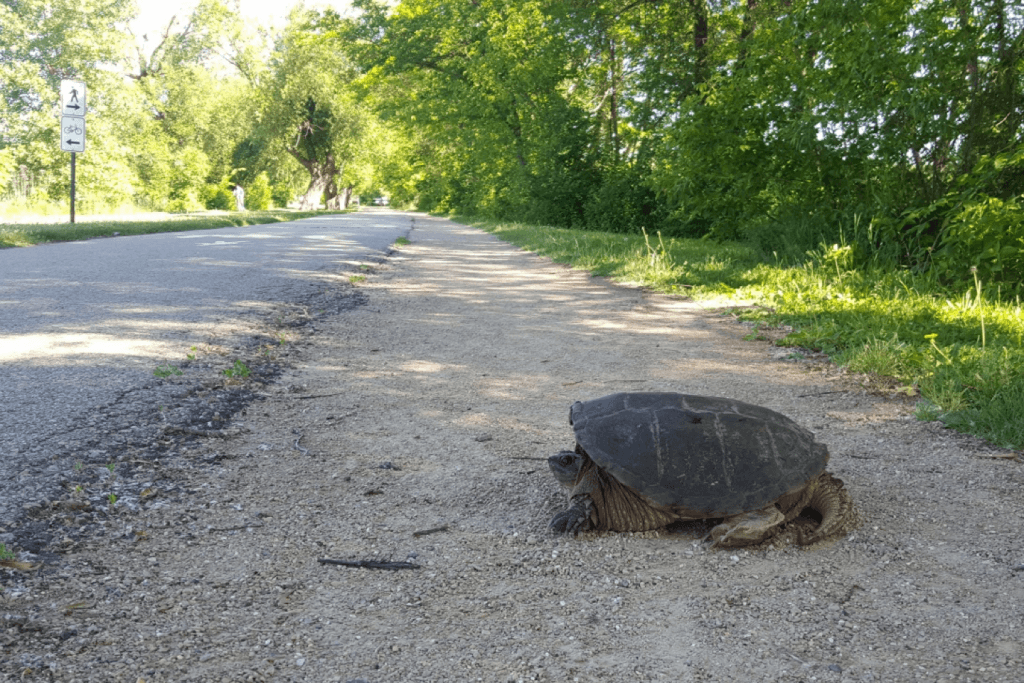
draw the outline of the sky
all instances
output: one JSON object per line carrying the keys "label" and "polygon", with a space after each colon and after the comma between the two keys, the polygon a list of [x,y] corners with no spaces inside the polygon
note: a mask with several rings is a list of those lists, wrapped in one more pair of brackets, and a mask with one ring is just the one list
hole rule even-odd
{"label": "sky", "polygon": [[[172,16],[176,16],[181,23],[186,19],[199,0],[136,0],[139,7],[139,16],[133,24],[133,30],[137,36],[148,34],[151,39],[166,27]],[[240,0],[240,9],[243,16],[254,20],[265,26],[282,25],[291,9],[299,3],[311,8],[331,7],[343,13],[350,5],[350,0],[308,0],[302,4],[299,0]]]}

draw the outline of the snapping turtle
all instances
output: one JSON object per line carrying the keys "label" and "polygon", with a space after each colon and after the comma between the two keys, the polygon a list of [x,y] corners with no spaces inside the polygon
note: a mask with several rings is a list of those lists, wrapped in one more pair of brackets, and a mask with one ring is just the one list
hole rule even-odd
{"label": "snapping turtle", "polygon": [[775,411],[731,399],[653,392],[649,393],[619,393],[571,405],[570,419],[577,441],[575,451],[563,451],[549,458],[549,465],[557,480],[568,490],[570,507],[553,518],[549,527],[558,532],[576,533],[587,530],[643,531],[662,527],[678,520],[723,519],[709,534],[717,546],[739,546],[761,543],[809,507],[822,519],[810,533],[798,532],[797,542],[804,545],[848,531],[857,517],[850,498],[841,481],[824,470],[830,456],[825,446],[815,441],[812,433]]}

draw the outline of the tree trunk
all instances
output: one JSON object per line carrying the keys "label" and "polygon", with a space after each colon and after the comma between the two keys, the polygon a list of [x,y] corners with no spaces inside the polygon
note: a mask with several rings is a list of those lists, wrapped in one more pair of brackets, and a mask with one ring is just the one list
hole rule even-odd
{"label": "tree trunk", "polygon": [[746,0],[746,5],[741,30],[739,36],[739,51],[736,64],[736,71],[742,69],[748,56],[749,39],[754,33],[756,26],[756,20],[755,15],[758,5],[758,0]]}
{"label": "tree trunk", "polygon": [[609,141],[613,163],[617,166],[619,158],[618,105],[618,66],[614,38],[610,38],[608,42],[609,50],[609,70],[608,75],[610,83],[609,122]]}
{"label": "tree trunk", "polygon": [[968,173],[973,167],[978,155],[976,148],[979,139],[982,135],[981,126],[979,121],[981,110],[981,97],[979,61],[976,39],[977,33],[971,23],[971,5],[969,0],[958,0],[957,9],[961,31],[968,39],[963,43],[966,47],[966,63],[964,67],[967,74],[969,97],[966,109],[967,118],[964,125],[964,133],[961,148],[961,173]]}
{"label": "tree trunk", "polygon": [[299,208],[303,210],[317,210],[320,205],[321,199],[325,191],[330,180],[330,176],[326,175],[323,170],[319,165],[315,165],[308,169],[310,172],[310,181],[306,191],[301,197],[299,203]]}
{"label": "tree trunk", "polygon": [[515,146],[515,154],[520,167],[526,169],[527,163],[524,152],[524,143],[521,124],[517,106],[517,98],[513,95],[511,99],[511,104],[510,108],[511,116],[511,130]]}
{"label": "tree trunk", "polygon": [[695,90],[705,83],[710,76],[709,67],[709,49],[707,44],[710,36],[710,28],[709,9],[706,0],[690,0],[690,4],[693,11],[693,44],[695,52],[694,78]]}
{"label": "tree trunk", "polygon": [[328,210],[336,210],[340,209],[340,203],[341,199],[337,187],[335,180],[332,178],[325,188],[324,196],[325,208]]}
{"label": "tree trunk", "polygon": [[333,155],[328,155],[324,161],[304,158],[294,147],[286,150],[310,173],[310,180],[307,189],[300,199],[299,208],[303,210],[319,210],[321,199],[326,196],[328,202],[337,195],[335,179],[339,172],[336,166]]}

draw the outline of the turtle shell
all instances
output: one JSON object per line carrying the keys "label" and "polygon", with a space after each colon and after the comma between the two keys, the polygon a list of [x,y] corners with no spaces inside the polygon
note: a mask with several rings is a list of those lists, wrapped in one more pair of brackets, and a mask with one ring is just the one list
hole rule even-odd
{"label": "turtle shell", "polygon": [[815,441],[812,433],[776,411],[730,399],[679,394],[654,392],[648,393],[619,393],[572,405],[569,417],[579,446],[600,467],[619,481],[659,504],[680,507],[707,517],[723,517],[763,508],[788,492],[795,491],[824,470],[830,455],[824,445]]}

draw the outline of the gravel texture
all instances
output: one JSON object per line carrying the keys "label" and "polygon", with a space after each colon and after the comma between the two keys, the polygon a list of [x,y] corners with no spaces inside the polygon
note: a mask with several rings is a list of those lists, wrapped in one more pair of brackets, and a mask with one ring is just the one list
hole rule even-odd
{"label": "gravel texture", "polygon": [[[25,524],[7,532],[31,569],[0,569],[0,679],[41,681],[1019,681],[1024,677],[1024,573],[1022,473],[1019,457],[913,418],[910,403],[863,388],[860,381],[820,362],[792,361],[775,346],[741,340],[748,330],[720,312],[570,271],[465,226],[417,215],[411,241],[357,286],[338,289],[340,305],[313,325],[280,317],[267,336],[288,332],[288,344],[248,350],[255,376],[228,380],[196,367],[159,385],[167,401],[125,424],[114,410],[95,413],[96,427],[111,437],[81,452],[82,469],[65,475],[63,495],[31,507]],[[845,481],[865,522],[847,538],[802,550],[780,539],[753,549],[714,551],[699,543],[709,524],[691,523],[663,532],[555,537],[546,524],[566,503],[543,459],[573,444],[567,409],[573,401],[623,391],[660,390],[733,397],[780,411],[815,432],[833,454],[829,469]],[[379,569],[322,563],[323,559],[363,562]]]}

